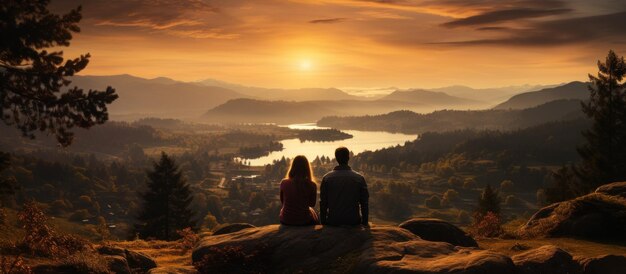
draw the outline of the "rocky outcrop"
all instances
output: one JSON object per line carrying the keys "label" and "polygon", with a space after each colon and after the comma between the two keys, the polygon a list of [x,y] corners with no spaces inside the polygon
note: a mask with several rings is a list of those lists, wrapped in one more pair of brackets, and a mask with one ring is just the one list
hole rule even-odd
{"label": "rocky outcrop", "polygon": [[[111,246],[101,246],[97,248],[97,253],[104,255],[122,258],[126,264],[132,271],[137,272],[143,273],[148,271],[153,268],[157,267],[156,263],[153,259],[146,255],[142,253],[122,248]],[[109,261],[112,260],[108,257]],[[116,265],[120,265],[117,262]]]}
{"label": "rocky outcrop", "polygon": [[512,259],[518,270],[517,274],[534,274],[538,273],[545,274],[562,274],[560,273],[575,274],[580,273],[579,266],[573,259],[571,255],[565,251],[553,245],[547,245],[521,253],[512,257]]}
{"label": "rocky outcrop", "polygon": [[626,182],[616,182],[618,183],[614,183],[601,186],[596,189],[595,192],[607,195],[620,197],[622,198],[626,198]]}
{"label": "rocky outcrop", "polygon": [[578,259],[583,272],[583,274],[621,274],[626,273],[626,256],[609,255],[600,256],[589,258],[584,258]]}
{"label": "rocky outcrop", "polygon": [[623,197],[626,193],[623,192],[624,188],[624,183],[615,183],[600,187],[596,192],[571,200],[553,204],[543,208],[533,215],[527,223],[521,227],[518,231],[521,236],[532,237],[557,237],[561,236],[576,237],[599,240],[609,239],[614,240],[626,240],[626,201]]}
{"label": "rocky outcrop", "polygon": [[323,273],[333,271],[361,273],[494,273],[513,273],[516,269],[511,259],[505,255],[491,251],[456,246],[443,242],[433,242],[422,239],[407,230],[392,226],[374,226],[370,228],[356,227],[291,227],[275,225],[247,229],[228,234],[203,237],[192,255],[193,262],[205,272],[271,272],[290,273],[302,271]]}
{"label": "rocky outcrop", "polygon": [[449,223],[439,219],[429,218],[414,218],[400,224],[399,227],[408,230],[414,234],[425,240],[430,241],[446,242],[456,246],[471,247],[478,247],[477,242],[470,236],[462,230],[455,226]]}
{"label": "rocky outcrop", "polygon": [[112,272],[118,274],[130,274],[132,273],[126,258],[116,255],[105,255],[104,257],[107,262],[108,266],[108,269]]}
{"label": "rocky outcrop", "polygon": [[248,228],[253,228],[256,226],[246,223],[232,223],[234,224],[229,224],[220,228],[213,232],[213,235],[221,235],[235,232]]}

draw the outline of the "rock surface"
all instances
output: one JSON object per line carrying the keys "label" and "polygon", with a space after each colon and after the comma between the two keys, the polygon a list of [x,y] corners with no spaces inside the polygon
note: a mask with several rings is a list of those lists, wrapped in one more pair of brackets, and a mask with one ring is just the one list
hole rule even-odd
{"label": "rock surface", "polygon": [[233,223],[220,228],[213,232],[213,235],[220,235],[227,234],[239,231],[248,228],[253,228],[256,226],[246,223]]}
{"label": "rock surface", "polygon": [[579,259],[579,263],[581,266],[584,274],[622,274],[626,273],[626,256],[609,255],[605,255],[596,257]]}
{"label": "rock surface", "polygon": [[169,266],[167,267],[159,267],[151,269],[148,273],[149,274],[192,274],[199,273],[192,267],[179,267]]}
{"label": "rock surface", "polygon": [[414,218],[400,224],[399,227],[408,230],[414,234],[425,240],[430,241],[446,242],[456,246],[471,247],[478,247],[477,243],[473,238],[457,227],[449,223],[439,219],[431,218]]}
{"label": "rock surface", "polygon": [[605,185],[598,187],[594,192],[599,193],[612,196],[616,196],[624,198],[626,198],[626,182],[616,182],[618,183],[613,183]]}
{"label": "rock surface", "polygon": [[616,240],[626,240],[626,199],[622,198],[626,193],[622,192],[624,183],[615,183],[600,187],[596,192],[571,200],[553,204],[543,208],[533,215],[527,223],[521,227],[518,231],[521,236],[532,237],[557,237],[561,236],[576,237],[599,240],[607,239]]}
{"label": "rock surface", "polygon": [[110,246],[101,246],[96,249],[99,254],[111,256],[117,256],[123,258],[126,262],[130,269],[131,269],[135,272],[146,272],[153,268],[157,267],[156,263],[153,259],[146,255],[142,253],[118,247]]}
{"label": "rock surface", "polygon": [[[203,237],[191,256],[194,263],[204,263],[214,271],[228,272],[219,267],[224,267],[233,272],[242,271],[255,271],[257,267],[269,272],[290,273],[302,271],[324,273],[332,271],[366,273],[514,273],[515,267],[510,257],[491,251],[455,246],[447,243],[426,241],[406,230],[392,226],[374,226],[370,228],[354,227],[289,227],[276,225],[248,229],[228,234]],[[245,265],[245,261],[250,269],[234,268],[232,266]]]}
{"label": "rock surface", "polygon": [[119,274],[128,274],[132,273],[127,261],[124,257],[116,255],[105,255],[104,257],[108,264],[108,268],[114,273]]}
{"label": "rock surface", "polygon": [[560,273],[575,274],[580,273],[579,266],[572,258],[570,254],[563,250],[553,245],[547,245],[521,253],[512,257],[512,259],[518,270],[517,274],[534,274],[538,273],[545,274],[562,274]]}

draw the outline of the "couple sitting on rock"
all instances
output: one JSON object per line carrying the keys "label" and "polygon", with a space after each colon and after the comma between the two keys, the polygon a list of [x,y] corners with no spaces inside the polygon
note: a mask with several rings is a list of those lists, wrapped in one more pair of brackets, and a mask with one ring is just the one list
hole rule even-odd
{"label": "couple sitting on rock", "polygon": [[321,224],[326,225],[368,225],[368,202],[369,196],[367,187],[364,177],[351,169],[348,164],[350,151],[344,147],[340,147],[335,150],[335,156],[338,166],[324,176],[320,185],[320,218],[313,209],[316,203],[317,187],[309,162],[305,156],[299,155],[294,158],[285,179],[282,180],[280,187],[280,198],[282,205],[280,213],[280,224],[301,226]]}

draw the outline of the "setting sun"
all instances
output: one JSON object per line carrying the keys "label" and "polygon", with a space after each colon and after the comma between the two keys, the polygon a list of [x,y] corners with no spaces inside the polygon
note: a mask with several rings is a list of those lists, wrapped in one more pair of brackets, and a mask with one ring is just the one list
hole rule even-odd
{"label": "setting sun", "polygon": [[302,71],[308,71],[312,69],[312,63],[308,60],[301,60],[299,64],[299,69]]}

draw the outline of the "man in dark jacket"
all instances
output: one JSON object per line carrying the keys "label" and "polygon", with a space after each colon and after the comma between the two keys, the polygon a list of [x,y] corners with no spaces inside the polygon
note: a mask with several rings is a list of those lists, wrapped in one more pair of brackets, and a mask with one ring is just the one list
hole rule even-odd
{"label": "man in dark jacket", "polygon": [[320,217],[322,225],[368,225],[368,215],[369,211],[368,204],[369,195],[366,182],[363,176],[352,170],[348,164],[350,151],[344,147],[338,147],[335,152],[335,157],[338,164],[334,169],[323,177],[320,188]]}

